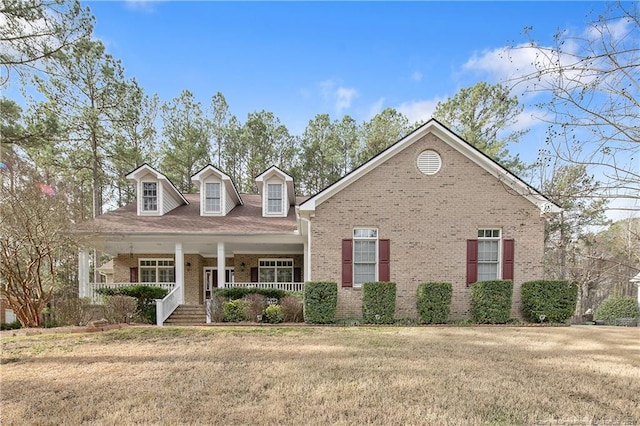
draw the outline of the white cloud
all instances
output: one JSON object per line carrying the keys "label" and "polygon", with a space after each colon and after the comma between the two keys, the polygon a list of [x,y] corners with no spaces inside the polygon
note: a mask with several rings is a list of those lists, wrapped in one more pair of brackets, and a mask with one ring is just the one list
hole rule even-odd
{"label": "white cloud", "polygon": [[599,24],[589,26],[585,31],[585,36],[591,40],[597,40],[602,38],[604,33],[606,34],[606,38],[610,38],[613,42],[619,41],[625,37],[631,32],[632,26],[632,21],[629,19],[621,18],[617,20],[609,21],[606,24],[606,28]]}
{"label": "white cloud", "polygon": [[356,89],[352,88],[338,87],[336,91],[335,90],[336,102],[335,107],[339,114],[343,110],[350,107],[352,102],[353,98],[357,97],[358,93]]}
{"label": "white cloud", "polygon": [[411,124],[420,121],[426,121],[431,118],[438,102],[445,100],[444,98],[437,98],[429,100],[423,100],[403,102],[395,108],[397,110],[406,116]]}
{"label": "white cloud", "polygon": [[414,71],[411,77],[414,81],[419,82],[422,80],[423,76],[423,74],[422,73],[418,71]]}
{"label": "white cloud", "polygon": [[359,96],[358,92],[355,88],[340,86],[333,78],[319,83],[321,93],[324,100],[333,104],[334,108],[339,115],[342,111],[351,107],[353,99]]}
{"label": "white cloud", "polygon": [[384,104],[385,99],[386,98],[382,97],[375,102],[369,106],[367,114],[365,118],[367,120],[369,120],[381,112],[382,112]]}
{"label": "white cloud", "polygon": [[154,9],[155,3],[165,0],[125,0],[125,5],[128,9],[146,12],[152,12]]}

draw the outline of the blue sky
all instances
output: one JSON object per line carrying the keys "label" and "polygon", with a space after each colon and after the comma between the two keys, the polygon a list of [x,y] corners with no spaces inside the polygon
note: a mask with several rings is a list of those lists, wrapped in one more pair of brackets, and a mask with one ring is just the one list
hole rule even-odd
{"label": "blue sky", "polygon": [[[89,6],[96,17],[95,35],[105,43],[109,52],[122,61],[128,77],[135,77],[148,93],[157,93],[163,101],[168,101],[185,89],[191,90],[207,109],[213,94],[219,91],[224,94],[233,113],[243,122],[250,111],[271,110],[295,134],[301,134],[309,120],[319,113],[329,113],[334,120],[348,114],[361,123],[387,107],[395,107],[413,120],[429,118],[437,102],[455,94],[457,90],[481,81],[498,82],[518,64],[499,59],[500,48],[528,41],[523,28],[532,26],[535,39],[547,46],[559,29],[582,33],[590,11],[605,8],[601,2],[265,2],[91,1],[82,3]],[[528,105],[518,126],[532,129],[529,136],[510,150],[533,162],[544,138],[544,127],[532,118],[532,111]],[[524,104],[536,101],[524,96]],[[531,61],[527,56],[515,61]]]}

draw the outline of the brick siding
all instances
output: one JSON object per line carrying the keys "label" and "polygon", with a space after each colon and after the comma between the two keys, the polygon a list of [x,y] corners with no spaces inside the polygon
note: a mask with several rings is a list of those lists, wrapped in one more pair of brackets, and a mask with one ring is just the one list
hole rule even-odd
{"label": "brick siding", "polygon": [[[185,304],[202,304],[204,299],[204,267],[217,267],[217,258],[205,258],[198,254],[184,254],[184,260]],[[225,263],[226,267],[234,266],[235,282],[251,282],[250,269],[258,266],[258,259],[269,258],[293,258],[295,267],[303,267],[303,254],[279,254],[275,255],[261,254],[239,254],[232,258],[226,258]],[[158,254],[138,254],[120,253],[114,260],[114,282],[128,282],[130,278],[130,267],[138,267],[140,259],[174,259],[174,253]],[[244,272],[240,267],[240,263],[245,263]]]}
{"label": "brick siding", "polygon": [[[450,318],[455,319],[468,318],[470,309],[470,289],[466,284],[466,239],[476,239],[478,228],[502,228],[502,239],[515,239],[514,290],[512,317],[520,317],[520,286],[524,281],[542,278],[544,221],[538,208],[477,165],[433,135],[428,134],[391,158],[317,207],[311,226],[311,276],[314,281],[337,281],[339,286],[338,303],[338,318],[361,318],[361,290],[341,287],[341,241],[352,237],[353,227],[370,227],[379,229],[379,238],[391,240],[391,280],[397,283],[396,318],[417,318],[416,291],[419,283],[429,281],[443,281],[453,283],[453,294]],[[416,160],[419,154],[428,148],[438,152],[442,159],[442,168],[436,175],[426,176],[417,169]]]}

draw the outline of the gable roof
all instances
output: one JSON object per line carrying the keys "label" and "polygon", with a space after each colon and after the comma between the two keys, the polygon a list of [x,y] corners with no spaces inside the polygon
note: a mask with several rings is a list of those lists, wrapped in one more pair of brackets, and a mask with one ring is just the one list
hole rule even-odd
{"label": "gable roof", "polygon": [[[296,201],[294,184],[293,182],[293,178],[275,165],[273,165],[265,170],[256,177],[255,180],[256,183],[262,183],[270,177],[275,175],[283,179],[287,187],[288,191],[287,191],[289,203],[291,205],[295,204]],[[262,185],[257,185],[259,194],[263,193],[262,192]]]}
{"label": "gable roof", "polygon": [[312,212],[325,201],[377,167],[426,135],[432,133],[445,143],[479,166],[538,207],[542,215],[559,213],[562,209],[546,197],[495,161],[467,142],[433,118],[424,124],[343,177],[300,204],[299,208],[300,212]]}
{"label": "gable roof", "polygon": [[227,191],[227,193],[232,195],[235,200],[235,204],[244,205],[243,201],[231,177],[214,166],[209,164],[194,174],[191,178],[192,182],[196,182],[200,183],[204,179],[210,175],[215,175],[219,177],[223,182]]}
{"label": "gable roof", "polygon": [[166,187],[178,197],[185,204],[190,204],[187,200],[183,195],[171,181],[169,178],[146,163],[145,163],[126,175],[126,179],[133,183],[137,183],[144,175],[148,174],[152,174],[158,181],[166,183]]}

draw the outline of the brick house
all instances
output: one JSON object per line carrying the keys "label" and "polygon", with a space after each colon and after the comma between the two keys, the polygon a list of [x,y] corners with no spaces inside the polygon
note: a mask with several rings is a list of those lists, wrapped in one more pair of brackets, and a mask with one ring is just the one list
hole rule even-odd
{"label": "brick house", "polygon": [[[183,195],[163,174],[145,164],[126,176],[137,189],[137,202],[108,213],[80,226],[77,231],[84,239],[86,248],[80,252],[80,295],[91,297],[97,286],[143,282],[171,289],[163,314],[166,318],[179,304],[204,305],[213,287],[250,286],[302,290],[305,281],[335,281],[339,284],[338,313],[339,318],[361,317],[361,283],[371,281],[393,281],[397,283],[397,318],[416,318],[416,290],[419,282],[444,281],[453,283],[452,318],[466,318],[470,308],[470,286],[478,280],[511,279],[514,283],[513,316],[520,316],[520,285],[525,281],[542,278],[542,268],[545,216],[559,212],[559,207],[433,119],[333,184],[309,198],[295,197],[293,179],[275,166],[268,169],[256,178],[259,194],[239,194],[229,176],[209,164],[191,178],[201,192]],[[89,283],[89,251],[92,247],[113,256],[113,283]]]}

